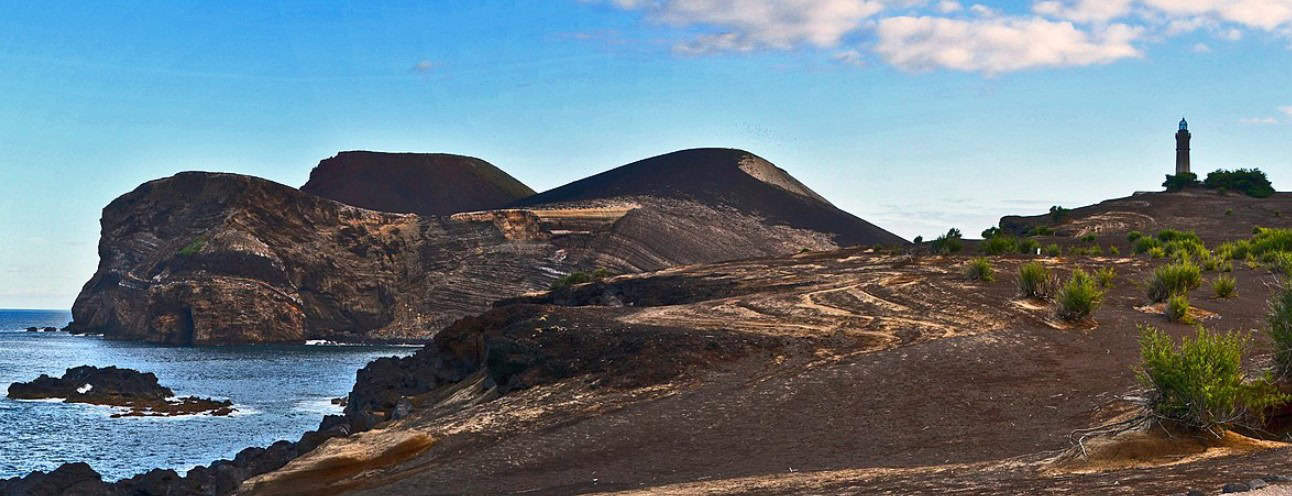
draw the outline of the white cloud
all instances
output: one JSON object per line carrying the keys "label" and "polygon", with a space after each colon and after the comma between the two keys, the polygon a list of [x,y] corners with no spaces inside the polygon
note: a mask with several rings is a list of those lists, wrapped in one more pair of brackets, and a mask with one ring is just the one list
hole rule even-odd
{"label": "white cloud", "polygon": [[1192,17],[1201,16],[1239,24],[1248,27],[1271,31],[1292,24],[1292,0],[1140,0],[1147,6],[1173,17]]}
{"label": "white cloud", "polygon": [[1283,107],[1279,107],[1279,110],[1284,113],[1291,117],[1292,117],[1292,106],[1281,106]]}
{"label": "white cloud", "polygon": [[745,51],[757,48],[790,49],[804,44],[822,48],[835,47],[846,34],[859,28],[863,20],[883,11],[884,4],[878,0],[686,0],[614,0],[615,5],[628,9],[643,9],[653,21],[679,27],[702,26],[716,29],[719,33],[702,35],[677,46],[678,51],[691,54],[730,50]]}
{"label": "white cloud", "polygon": [[1131,11],[1132,0],[1046,0],[1033,3],[1033,11],[1038,14],[1056,18],[1078,22],[1105,22],[1122,17]]}
{"label": "white cloud", "polygon": [[412,67],[413,72],[426,73],[430,71],[435,68],[435,64],[432,61],[425,59],[419,61]]}
{"label": "white cloud", "polygon": [[1122,24],[1113,24],[1091,32],[1083,31],[1069,22],[1056,22],[1038,18],[1000,18],[965,20],[931,17],[894,17],[880,20],[876,31],[878,41],[874,50],[890,63],[900,68],[917,71],[940,68],[993,74],[1039,67],[1081,66],[1108,63],[1121,59],[1141,56],[1141,52],[1131,43],[1141,34],[1139,29]]}
{"label": "white cloud", "polygon": [[847,65],[861,67],[865,65],[864,55],[858,50],[853,49],[837,52],[832,58],[837,62]]}
{"label": "white cloud", "polygon": [[991,8],[981,4],[975,4],[970,7],[970,11],[976,15],[983,17],[995,16],[996,12]]}
{"label": "white cloud", "polygon": [[[676,29],[684,38],[672,45],[675,52],[686,55],[773,50],[821,50],[840,62],[861,61],[873,55],[900,68],[910,70],[949,69],[993,74],[1039,67],[1087,66],[1143,56],[1145,44],[1159,43],[1176,35],[1203,30],[1217,40],[1237,41],[1258,30],[1292,41],[1292,0],[1029,0],[1020,6],[1003,2],[969,3],[962,0],[578,0],[638,11],[650,22]],[[1200,54],[1211,50],[1210,43],[1179,42]]]}
{"label": "white cloud", "polygon": [[1243,124],[1256,125],[1269,125],[1278,124],[1279,121],[1273,117],[1252,117],[1248,118],[1242,118],[1238,121]]}

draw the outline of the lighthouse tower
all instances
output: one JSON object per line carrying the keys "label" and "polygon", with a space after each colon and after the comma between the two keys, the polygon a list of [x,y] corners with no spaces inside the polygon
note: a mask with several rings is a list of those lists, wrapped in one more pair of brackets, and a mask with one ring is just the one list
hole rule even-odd
{"label": "lighthouse tower", "polygon": [[1176,177],[1185,174],[1190,173],[1190,143],[1191,135],[1188,129],[1188,123],[1183,117],[1179,123],[1179,131],[1175,134],[1176,144],[1176,167],[1175,171]]}

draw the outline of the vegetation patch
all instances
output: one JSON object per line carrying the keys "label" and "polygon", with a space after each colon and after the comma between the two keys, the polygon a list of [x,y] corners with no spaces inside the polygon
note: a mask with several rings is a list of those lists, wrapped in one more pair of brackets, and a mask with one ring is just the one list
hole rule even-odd
{"label": "vegetation patch", "polygon": [[1101,288],[1107,289],[1113,287],[1116,275],[1116,268],[1109,266],[1096,270],[1095,274],[1095,278]]}
{"label": "vegetation patch", "polygon": [[1250,169],[1239,168],[1234,170],[1219,169],[1208,174],[1203,183],[1206,188],[1228,191],[1240,191],[1250,196],[1258,198],[1265,198],[1273,195],[1274,190],[1265,173],[1256,168]]}
{"label": "vegetation patch", "polygon": [[1213,293],[1219,298],[1229,298],[1236,295],[1236,280],[1233,276],[1223,274],[1216,277],[1212,283]]}
{"label": "vegetation patch", "polygon": [[962,235],[960,230],[956,228],[951,228],[947,233],[940,236],[931,243],[932,250],[936,253],[949,254],[959,253],[963,248]]}
{"label": "vegetation patch", "polygon": [[1287,379],[1292,372],[1292,285],[1285,284],[1276,291],[1270,302],[1270,312],[1267,318],[1268,331],[1274,346],[1274,372],[1280,379]]}
{"label": "vegetation patch", "polygon": [[1142,384],[1149,388],[1147,406],[1153,420],[1172,427],[1217,436],[1234,427],[1259,424],[1261,413],[1270,407],[1287,402],[1287,397],[1278,391],[1269,375],[1256,379],[1248,378],[1242,367],[1242,358],[1247,345],[1246,340],[1237,332],[1213,333],[1199,325],[1193,338],[1185,337],[1177,349],[1169,335],[1151,326],[1140,326],[1141,368],[1138,375]]}
{"label": "vegetation patch", "polygon": [[1169,321],[1173,322],[1190,323],[1191,319],[1189,315],[1189,311],[1191,306],[1187,296],[1183,294],[1176,294],[1168,298],[1164,312]]}
{"label": "vegetation patch", "polygon": [[994,270],[988,260],[984,257],[979,257],[970,261],[965,275],[971,280],[990,282],[994,280]]}
{"label": "vegetation patch", "polygon": [[1018,282],[1020,293],[1024,297],[1041,300],[1047,300],[1053,295],[1055,284],[1054,278],[1050,274],[1047,268],[1039,262],[1029,262],[1021,265],[1019,271],[1019,278]]}
{"label": "vegetation patch", "polygon": [[1201,271],[1198,266],[1190,262],[1185,261],[1164,265],[1156,269],[1148,284],[1148,295],[1151,301],[1155,303],[1164,301],[1174,295],[1185,294],[1201,285]]}
{"label": "vegetation patch", "polygon": [[205,245],[206,241],[207,241],[205,235],[192,240],[189,244],[179,250],[178,255],[187,257],[199,253]]}
{"label": "vegetation patch", "polygon": [[1132,244],[1132,249],[1134,253],[1139,254],[1147,253],[1155,248],[1160,249],[1163,245],[1162,241],[1152,237],[1138,237]]}
{"label": "vegetation patch", "polygon": [[1057,296],[1058,304],[1058,317],[1068,321],[1075,321],[1088,319],[1102,304],[1103,292],[1096,280],[1082,269],[1075,269],[1068,280],[1059,291]]}
{"label": "vegetation patch", "polygon": [[551,284],[550,289],[554,291],[566,288],[574,285],[588,283],[601,280],[611,276],[610,272],[603,268],[599,268],[590,273],[579,271],[574,272],[560,278]]}

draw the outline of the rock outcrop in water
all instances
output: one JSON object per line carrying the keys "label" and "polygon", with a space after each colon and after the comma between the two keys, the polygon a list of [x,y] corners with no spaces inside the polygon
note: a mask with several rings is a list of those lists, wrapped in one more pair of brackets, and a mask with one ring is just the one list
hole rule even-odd
{"label": "rock outcrop in water", "polygon": [[380,211],[437,216],[442,216],[460,212],[498,208],[534,194],[533,190],[488,162],[476,158],[449,154],[427,153],[389,153],[365,151],[347,151],[322,161],[311,173],[308,181],[300,190],[351,205]]}
{"label": "rock outcrop in water", "polygon": [[113,414],[112,417],[129,416],[167,416],[196,414],[227,415],[233,412],[232,402],[193,397],[175,398],[172,390],[159,384],[157,377],[152,373],[142,373],[134,370],[109,367],[80,366],[68,369],[62,377],[56,378],[43,374],[31,382],[14,382],[8,388],[8,396],[13,399],[62,399],[68,403],[80,403],[128,408],[129,412]]}
{"label": "rock outcrop in water", "polygon": [[[231,174],[189,172],[147,183],[110,203],[103,211],[99,269],[75,301],[70,332],[103,332],[107,337],[177,344],[216,344],[306,341],[423,340],[458,318],[480,312],[495,300],[545,288],[565,273],[600,268],[624,274],[685,264],[785,254],[850,244],[905,244],[904,240],[836,208],[763,159],[739,150],[704,149],[679,152],[638,162],[517,203],[513,207],[434,216],[381,212],[354,207],[258,178]],[[353,175],[357,182],[376,174]]]}

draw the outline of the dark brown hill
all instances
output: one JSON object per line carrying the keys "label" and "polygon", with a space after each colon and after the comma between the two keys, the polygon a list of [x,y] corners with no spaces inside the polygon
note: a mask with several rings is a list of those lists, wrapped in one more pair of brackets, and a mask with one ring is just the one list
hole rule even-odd
{"label": "dark brown hill", "polygon": [[516,206],[583,204],[614,199],[654,198],[689,201],[709,206],[724,206],[764,218],[768,223],[830,234],[839,246],[863,244],[905,245],[905,240],[866,221],[839,209],[775,165],[747,151],[721,148],[702,148],[679,151],[638,161],[517,201]]}
{"label": "dark brown hill", "polygon": [[473,157],[435,153],[391,153],[364,151],[345,151],[322,161],[311,171],[310,178],[300,190],[351,205],[380,211],[426,215],[447,215],[459,212],[497,208],[534,194],[533,190],[490,163]]}
{"label": "dark brown hill", "polygon": [[1046,226],[1054,228],[1057,236],[1075,238],[1093,234],[1102,242],[1123,240],[1126,233],[1133,230],[1149,233],[1168,228],[1194,231],[1208,244],[1249,236],[1253,226],[1272,227],[1292,227],[1292,193],[1276,193],[1268,198],[1255,198],[1236,193],[1222,195],[1213,191],[1197,189],[1171,193],[1163,192],[1141,193],[1068,210],[1057,221],[1048,214],[1029,216],[1003,216],[999,224],[1002,230],[1014,234],[1022,234],[1035,227]]}

